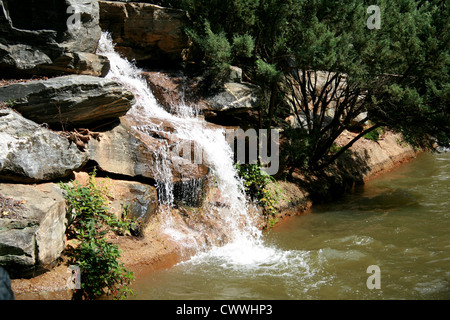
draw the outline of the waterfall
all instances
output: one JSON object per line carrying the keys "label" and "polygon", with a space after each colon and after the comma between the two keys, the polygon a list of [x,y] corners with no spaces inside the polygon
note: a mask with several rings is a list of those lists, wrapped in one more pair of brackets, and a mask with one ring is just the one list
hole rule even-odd
{"label": "waterfall", "polygon": [[[141,70],[115,52],[111,38],[108,33],[102,33],[97,53],[108,57],[111,67],[107,77],[121,84],[135,94],[136,101],[129,113],[143,124],[136,128],[144,133],[149,129],[162,131],[161,122],[167,120],[176,125],[176,132],[170,134],[176,134],[178,138],[193,141],[203,152],[203,161],[207,164],[220,192],[221,198],[227,204],[217,212],[211,212],[222,219],[222,224],[229,238],[228,254],[242,252],[242,258],[247,257],[249,252],[241,251],[246,248],[250,251],[254,251],[255,246],[261,246],[261,232],[256,226],[249,213],[249,205],[246,200],[242,182],[238,177],[233,161],[233,153],[226,139],[224,129],[209,128],[205,120],[196,116],[195,110],[185,105],[178,108],[184,112],[175,115],[168,112],[160,106],[148,86],[147,82],[141,75]],[[160,200],[160,206],[169,211],[174,202],[173,189],[173,174],[166,163],[170,156],[170,148],[164,146],[160,148],[157,160],[153,165],[159,195],[165,195]],[[167,211],[166,218],[165,232],[181,243],[187,243],[196,237],[195,231],[191,230],[182,231],[174,226],[175,222]]]}

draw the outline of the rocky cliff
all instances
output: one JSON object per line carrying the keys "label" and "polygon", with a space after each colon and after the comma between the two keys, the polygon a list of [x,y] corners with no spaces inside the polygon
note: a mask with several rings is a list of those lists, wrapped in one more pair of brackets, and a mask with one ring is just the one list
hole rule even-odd
{"label": "rocky cliff", "polygon": [[185,34],[183,29],[187,26],[189,19],[187,12],[180,10],[161,7],[153,4],[134,2],[125,2],[99,1],[100,9],[100,25],[103,30],[107,30],[112,33],[113,40],[116,44],[116,50],[126,57],[129,60],[135,60],[141,65],[156,63],[159,65],[173,66],[187,60],[189,56],[190,40]]}
{"label": "rocky cliff", "polygon": [[[183,30],[189,21],[187,12],[143,3],[128,3],[105,1],[66,0],[41,2],[0,0],[0,73],[3,78],[0,88],[0,263],[15,277],[33,277],[53,267],[59,260],[64,248],[65,230],[67,226],[66,209],[58,181],[76,178],[95,167],[105,176],[112,176],[117,190],[112,206],[118,212],[119,202],[129,207],[131,215],[146,221],[157,211],[158,197],[156,186],[160,177],[155,175],[154,164],[158,159],[161,148],[191,143],[176,136],[176,124],[156,118],[141,118],[130,112],[136,101],[134,94],[116,81],[104,78],[111,66],[107,56],[97,53],[101,31],[108,31],[115,42],[117,51],[129,59],[151,67],[161,67],[164,61],[177,66],[187,59],[190,43]],[[203,199],[209,170],[207,163],[195,164],[174,153],[167,161],[174,184],[175,201],[199,206],[198,200]],[[218,98],[208,97],[201,112],[207,114],[210,109],[252,108],[258,100],[255,88],[247,84],[229,82]],[[160,94],[160,101],[170,112],[177,113],[176,105],[167,105]],[[155,83],[155,73],[146,73],[150,85]],[[179,88],[173,92],[180,98],[183,89]]]}
{"label": "rocky cliff", "polygon": [[95,54],[101,31],[99,24],[99,6],[96,0],[88,2],[77,0],[55,1],[48,0],[40,1],[39,4],[32,0],[17,1],[9,0],[1,0],[0,5],[0,66],[3,74],[18,75],[78,74],[88,74],[98,76],[105,75],[108,71],[108,61],[102,57]]}

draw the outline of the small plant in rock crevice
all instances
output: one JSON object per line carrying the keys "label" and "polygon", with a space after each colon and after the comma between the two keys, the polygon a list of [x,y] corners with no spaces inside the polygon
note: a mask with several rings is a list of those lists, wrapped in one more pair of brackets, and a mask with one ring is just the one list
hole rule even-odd
{"label": "small plant in rock crevice", "polygon": [[[264,215],[270,217],[274,217],[277,212],[275,206],[278,202],[280,196],[276,188],[276,181],[273,177],[264,172],[258,164],[244,164],[246,165],[236,164],[237,171],[239,176],[243,181],[245,191],[251,200],[255,201],[262,206]],[[269,184],[275,187],[269,188]]]}
{"label": "small plant in rock crevice", "polygon": [[116,231],[119,227],[119,233],[128,228],[123,221],[120,225],[108,210],[108,203],[106,187],[98,185],[95,179],[96,171],[90,174],[88,185],[84,186],[74,182],[68,183],[60,183],[61,188],[63,189],[71,222],[68,231],[68,236],[76,239],[78,244],[67,253],[72,263],[78,265],[81,271],[81,289],[76,290],[74,299],[94,299],[104,294],[112,295],[114,299],[122,299],[133,293],[128,286],[134,279],[133,273],[126,269],[123,263],[119,262],[120,250],[117,245],[108,242],[105,236],[110,231]]}
{"label": "small plant in rock crevice", "polygon": [[385,129],[384,127],[380,127],[364,135],[364,138],[377,142],[380,138],[383,133],[384,133]]}

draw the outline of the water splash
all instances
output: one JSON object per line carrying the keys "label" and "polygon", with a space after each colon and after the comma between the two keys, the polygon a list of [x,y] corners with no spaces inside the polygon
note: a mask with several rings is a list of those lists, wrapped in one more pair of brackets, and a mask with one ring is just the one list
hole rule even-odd
{"label": "water splash", "polygon": [[175,124],[176,131],[172,133],[182,140],[193,141],[202,151],[202,161],[207,164],[214,179],[224,206],[214,209],[207,213],[216,219],[220,219],[221,232],[227,236],[227,243],[220,246],[209,246],[206,251],[201,229],[195,230],[183,227],[178,223],[179,219],[170,214],[174,199],[173,190],[174,186],[173,175],[168,164],[170,153],[169,147],[164,145],[160,148],[153,167],[157,182],[158,194],[164,196],[160,198],[160,207],[165,215],[165,223],[164,232],[174,240],[198,251],[197,256],[193,257],[190,263],[198,263],[202,261],[206,263],[218,263],[229,268],[263,266],[268,270],[279,269],[289,261],[293,261],[309,272],[308,266],[305,262],[304,252],[286,251],[276,248],[267,246],[264,242],[262,232],[258,227],[250,209],[250,205],[246,199],[242,181],[238,177],[233,161],[233,152],[225,137],[225,130],[219,127],[213,128],[209,125],[202,118],[196,117],[197,111],[184,103],[176,109],[181,112],[174,114],[168,112],[158,104],[147,84],[146,80],[141,76],[141,70],[115,52],[111,38],[108,33],[103,33],[99,44],[98,53],[106,56],[110,59],[111,69],[106,78],[117,81],[134,93],[136,100],[135,104],[129,112],[134,117],[141,120],[141,124],[136,129],[144,133],[148,131],[164,131],[161,123],[165,120]]}
{"label": "water splash", "polygon": [[[203,119],[196,117],[196,110],[186,105],[180,106],[181,114],[173,115],[160,106],[148,86],[146,81],[141,75],[141,70],[115,52],[111,38],[109,34],[103,32],[99,44],[98,53],[108,57],[111,65],[110,71],[106,77],[118,82],[135,94],[136,102],[129,112],[134,117],[140,120],[141,125],[136,128],[143,133],[147,131],[164,131],[162,125],[163,121],[170,121],[176,128],[176,132],[172,133],[182,140],[193,141],[202,151],[202,161],[208,164],[227,209],[227,214],[223,214],[224,225],[228,227],[232,239],[245,238],[249,241],[260,236],[253,222],[249,219],[247,204],[241,181],[237,178],[237,174],[232,160],[233,156],[232,151],[225,138],[225,131],[220,128],[211,129]],[[159,201],[166,208],[171,206],[174,200],[173,191],[173,175],[168,164],[171,150],[168,145],[163,144],[158,151],[153,168],[157,182],[157,187],[160,195],[164,195]],[[175,238],[179,241],[181,236],[169,227]],[[186,234],[190,237],[194,234]]]}

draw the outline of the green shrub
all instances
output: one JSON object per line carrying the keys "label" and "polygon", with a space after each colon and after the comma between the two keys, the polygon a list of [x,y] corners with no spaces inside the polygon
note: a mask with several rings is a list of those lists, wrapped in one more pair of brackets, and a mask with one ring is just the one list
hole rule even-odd
{"label": "green shrub", "polygon": [[187,29],[186,32],[193,40],[205,53],[205,59],[210,67],[215,76],[219,78],[224,76],[226,74],[232,54],[231,46],[224,32],[214,33],[211,29],[209,22],[205,20],[203,33],[199,33],[191,29]]}
{"label": "green shrub", "polygon": [[249,35],[247,34],[243,34],[245,35],[234,35],[233,37],[233,41],[232,50],[234,54],[234,56],[239,57],[249,58],[252,57],[255,45],[254,39]]}
{"label": "green shrub", "polygon": [[71,216],[73,221],[69,227],[69,235],[77,239],[79,243],[73,250],[68,252],[71,263],[78,265],[81,271],[81,289],[76,291],[75,298],[84,299],[94,299],[104,294],[111,295],[116,299],[122,299],[133,293],[128,286],[134,278],[133,273],[127,270],[119,260],[120,256],[120,251],[117,245],[109,243],[105,238],[106,233],[118,227],[117,221],[108,211],[107,202],[106,187],[97,185],[94,171],[90,176],[88,186],[83,186],[74,182],[66,184],[60,183],[61,188],[65,191],[65,197],[68,208],[68,212]]}
{"label": "green shrub", "polygon": [[203,29],[199,28],[195,29],[187,27],[186,32],[204,53],[204,59],[210,71],[214,81],[222,82],[229,74],[230,65],[233,63],[239,64],[242,60],[252,58],[255,47],[255,40],[248,34],[235,34],[232,38],[232,43],[228,38],[226,33],[222,30],[214,32],[208,20],[203,23]]}
{"label": "green shrub", "polygon": [[383,134],[384,130],[384,128],[383,127],[379,127],[371,131],[364,135],[364,138],[377,142],[382,134]]}
{"label": "green shrub", "polygon": [[128,286],[134,278],[133,273],[127,270],[119,260],[120,256],[120,251],[117,245],[109,243],[103,238],[92,238],[81,241],[80,245],[74,250],[73,257],[80,268],[81,272],[81,287],[82,291],[76,293],[76,297],[88,299],[94,299],[104,294],[113,295],[114,299],[123,299],[133,292]]}
{"label": "green shrub", "polygon": [[272,83],[277,81],[280,77],[281,76],[281,72],[277,69],[275,65],[268,63],[259,58],[256,62],[257,73],[261,80],[268,83]]}
{"label": "green shrub", "polygon": [[278,194],[277,190],[269,190],[268,184],[276,184],[275,179],[271,176],[264,172],[258,164],[244,164],[246,165],[236,164],[236,169],[237,167],[239,177],[243,180],[244,188],[247,195],[253,200],[263,207],[265,216],[275,216],[277,212],[275,206],[278,201]]}

